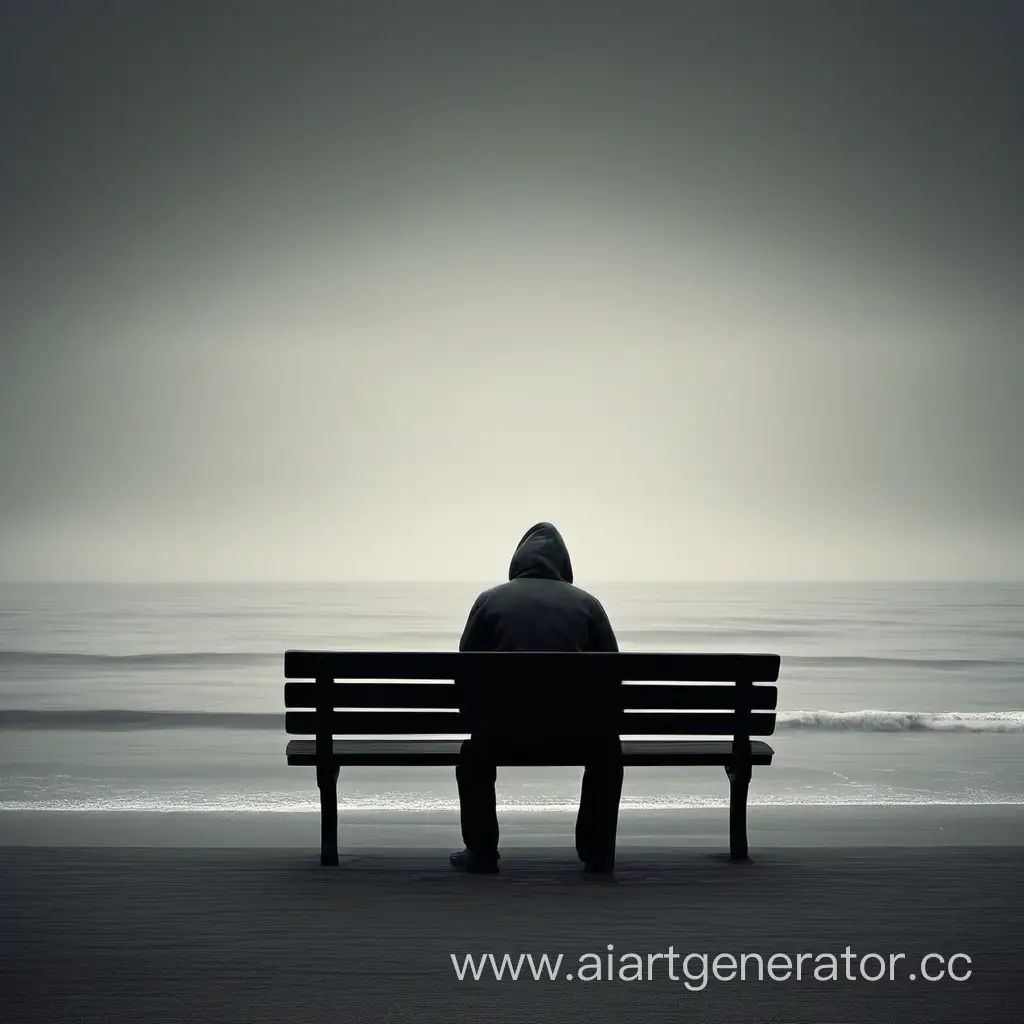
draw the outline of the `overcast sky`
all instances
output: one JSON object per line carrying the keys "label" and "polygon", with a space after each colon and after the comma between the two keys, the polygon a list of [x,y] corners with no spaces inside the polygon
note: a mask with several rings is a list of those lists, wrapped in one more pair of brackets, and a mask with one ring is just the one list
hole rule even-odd
{"label": "overcast sky", "polygon": [[504,575],[514,542],[533,521],[550,518],[564,532],[581,584],[589,580],[1024,578],[1024,204],[1023,4],[1015,3],[866,2],[549,4],[66,2],[0,2],[0,579],[492,579]]}

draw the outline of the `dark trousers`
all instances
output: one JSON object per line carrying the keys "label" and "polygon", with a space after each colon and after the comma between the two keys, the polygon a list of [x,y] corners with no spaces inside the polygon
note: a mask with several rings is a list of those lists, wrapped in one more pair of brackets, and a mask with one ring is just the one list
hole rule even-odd
{"label": "dark trousers", "polygon": [[456,769],[463,840],[467,849],[485,859],[496,858],[499,839],[496,805],[495,785],[498,763],[545,763],[545,751],[550,751],[551,763],[565,763],[566,748],[571,748],[574,756],[567,761],[585,766],[575,832],[576,850],[581,860],[588,862],[610,859],[614,861],[618,813],[623,777],[621,742],[617,736],[611,738],[525,743],[475,735],[462,743],[459,763]]}

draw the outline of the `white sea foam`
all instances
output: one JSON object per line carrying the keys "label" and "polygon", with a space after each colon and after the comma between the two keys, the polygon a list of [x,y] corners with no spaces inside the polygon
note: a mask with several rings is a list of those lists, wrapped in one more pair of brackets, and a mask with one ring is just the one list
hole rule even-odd
{"label": "white sea foam", "polygon": [[[230,794],[222,798],[191,800],[160,796],[95,799],[45,799],[37,801],[15,800],[0,801],[0,812],[168,813],[238,814],[320,813],[318,800],[299,797],[258,796]],[[865,790],[856,796],[828,794],[784,794],[750,798],[749,805],[753,807],[842,807],[1024,805],[1024,797],[979,791],[953,794],[920,793],[916,794],[894,793],[882,790]],[[458,800],[425,798],[384,799],[378,798],[339,800],[339,815],[375,812],[384,813],[440,813],[458,815]],[[678,798],[622,799],[622,812],[728,809],[728,799],[692,797]],[[538,801],[534,802],[508,802],[497,805],[501,814],[577,813],[578,801]]]}
{"label": "white sea foam", "polygon": [[974,712],[924,712],[869,710],[840,711],[802,710],[790,712],[780,712],[777,717],[777,729],[843,730],[873,732],[903,732],[914,731],[1007,733],[1024,732],[1024,711]]}

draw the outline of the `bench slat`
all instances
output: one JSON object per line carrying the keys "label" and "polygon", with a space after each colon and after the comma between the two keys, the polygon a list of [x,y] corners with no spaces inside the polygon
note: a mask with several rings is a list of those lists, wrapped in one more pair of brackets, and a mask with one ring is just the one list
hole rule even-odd
{"label": "bench slat", "polygon": [[[335,682],[332,693],[334,706],[347,708],[452,709],[459,707],[455,684],[448,682],[359,682]],[[733,684],[689,685],[646,683],[627,683],[623,688],[625,707],[639,710],[735,710],[739,693]],[[291,709],[316,708],[316,684],[311,682],[286,682],[285,687],[285,707]],[[751,710],[776,710],[778,691],[776,686],[759,685],[751,688]],[[546,708],[557,700],[557,690],[552,690],[545,701]]]}
{"label": "bench slat", "polygon": [[[464,735],[467,731],[465,721],[457,711],[369,711],[333,712],[330,731],[336,735]],[[736,733],[737,715],[733,713],[683,713],[642,711],[623,715],[622,735],[732,735]],[[286,715],[286,732],[290,735],[311,735],[316,733],[318,716],[315,711],[288,711]],[[775,714],[755,712],[749,715],[750,736],[764,736],[774,734]]]}
{"label": "bench slat", "polygon": [[613,653],[583,652],[353,652],[289,650],[285,653],[284,674],[286,679],[400,679],[453,680],[459,672],[485,670],[492,673],[499,666],[514,665],[516,672],[588,673],[607,672],[629,681],[732,682],[739,680],[774,683],[778,680],[781,656],[774,654],[692,654],[627,652]]}
{"label": "bench slat", "polygon": [[[334,762],[339,765],[368,766],[454,766],[458,761],[460,740],[385,740],[334,740]],[[659,740],[623,741],[624,763],[628,766],[685,766],[692,765],[725,766],[731,757],[732,745],[730,741]],[[315,740],[292,740],[287,745],[287,763],[292,766],[315,766]],[[762,741],[755,741],[751,744],[753,765],[770,765],[774,751],[770,745]],[[552,765],[567,764],[546,751],[536,763],[520,757],[515,763]],[[512,761],[503,761],[503,765],[514,766]]]}

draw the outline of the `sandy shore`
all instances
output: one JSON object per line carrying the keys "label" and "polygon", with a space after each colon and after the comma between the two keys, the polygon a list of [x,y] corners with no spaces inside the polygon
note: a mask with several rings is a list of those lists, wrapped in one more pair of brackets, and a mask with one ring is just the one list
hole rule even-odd
{"label": "sandy shore", "polygon": [[[751,807],[748,815],[751,850],[755,853],[763,849],[868,846],[926,847],[1024,845],[1024,805],[825,806]],[[305,812],[273,813],[141,813],[17,811],[0,813],[0,845],[176,847],[267,847],[316,852],[319,842],[319,815]],[[457,812],[342,812],[338,832],[342,849],[451,850],[460,844]],[[728,842],[728,811],[723,808],[670,811],[630,811],[621,813],[618,840],[620,853],[633,847],[726,850]],[[499,815],[503,848],[572,848],[574,816],[565,812],[508,812]]]}
{"label": "sandy shore", "polygon": [[[207,815],[155,815],[161,822],[96,815],[0,815],[5,848],[0,850],[0,980],[4,1021],[174,1022],[708,1021],[843,1024],[875,1022],[1016,1022],[1024,1005],[1024,892],[1020,808],[943,808],[760,810],[750,829],[756,862],[742,867],[725,861],[721,814],[626,816],[618,875],[612,880],[584,876],[563,847],[572,819],[544,822],[529,814],[506,822],[506,852],[500,877],[464,877],[448,871],[440,854],[452,846],[449,821],[346,823],[346,852],[338,869],[321,869],[316,859],[315,822],[297,814],[262,823]],[[680,959],[672,982],[662,960],[651,981],[457,981],[450,953],[563,953],[567,972],[585,952],[605,952],[609,943],[622,953],[761,953],[854,953],[905,954],[895,981],[711,980],[703,991],[688,991]],[[965,982],[910,980],[923,954],[970,955],[972,976]]]}

